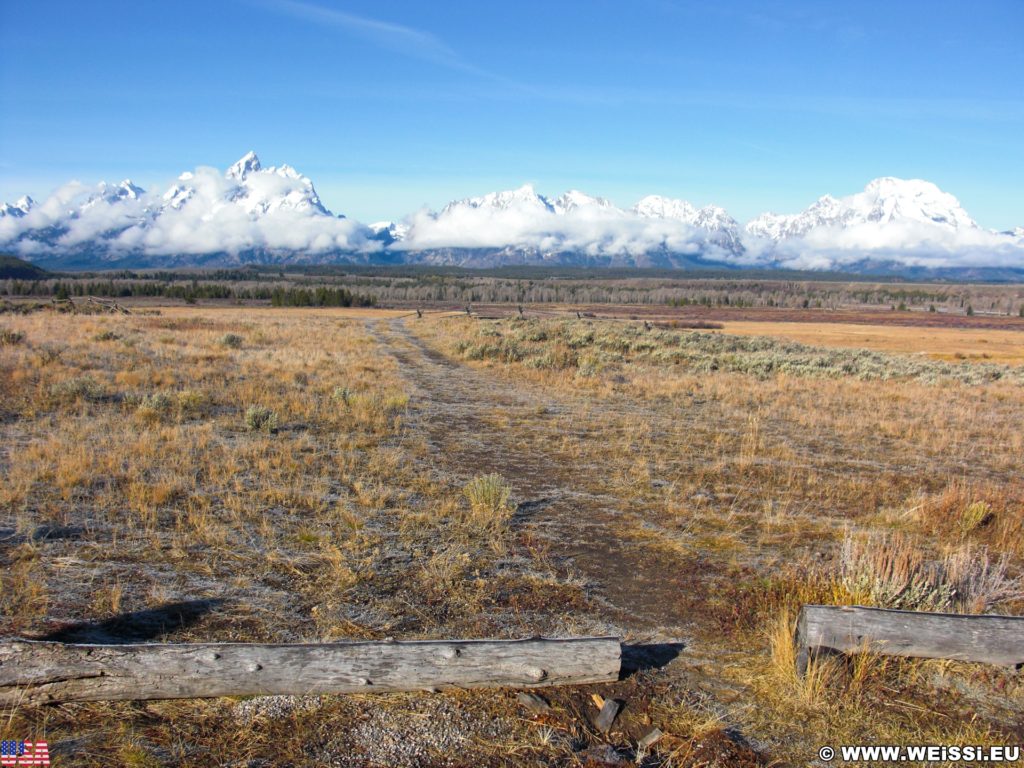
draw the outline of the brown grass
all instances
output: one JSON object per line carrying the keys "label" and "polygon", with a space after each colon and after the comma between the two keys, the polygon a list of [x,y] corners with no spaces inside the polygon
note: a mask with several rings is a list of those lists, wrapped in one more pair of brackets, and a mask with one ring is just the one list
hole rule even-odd
{"label": "brown grass", "polygon": [[[25,341],[0,347],[0,470],[0,555],[0,635],[36,636],[57,632],[88,641],[127,631],[124,639],[289,641],[371,637],[492,636],[531,634],[546,627],[535,619],[548,605],[522,597],[544,589],[563,605],[579,604],[577,588],[544,571],[495,573],[499,557],[510,556],[508,493],[467,503],[461,492],[467,478],[438,474],[424,442],[407,425],[410,394],[393,358],[383,353],[362,320],[389,316],[382,312],[190,310],[124,317],[27,314],[7,321]],[[288,762],[261,734],[232,724],[231,703],[150,705],[159,713],[129,705],[82,705],[57,715],[23,708],[6,714],[20,737],[48,735],[54,744],[88,730],[103,739],[68,759],[81,766],[194,764],[193,757],[229,740],[242,751]],[[133,624],[129,613],[199,600],[221,601],[185,623],[173,611],[155,637]],[[119,617],[112,630],[98,623]]]}
{"label": "brown grass", "polygon": [[[965,665],[942,670],[971,693],[971,701],[934,703],[943,685],[934,664],[859,656],[845,664],[822,660],[804,680],[793,673],[792,622],[803,603],[862,603],[949,610],[1021,611],[1019,527],[1024,519],[1020,482],[1024,386],[1007,381],[953,382],[905,375],[907,357],[881,358],[877,376],[867,378],[790,373],[760,375],[734,370],[705,370],[663,354],[674,343],[659,331],[637,332],[637,324],[606,321],[479,321],[455,319],[411,325],[420,336],[455,359],[490,375],[580,397],[587,403],[547,427],[549,439],[559,434],[557,455],[575,466],[601,468],[572,478],[572,485],[624,500],[623,511],[614,521],[614,535],[694,571],[696,597],[679,600],[693,618],[702,653],[728,660],[706,685],[741,685],[749,702],[727,710],[734,724],[773,742],[773,757],[805,763],[817,743],[924,742],[950,728],[960,737],[990,744],[1009,737],[1004,720],[972,711],[992,712],[1007,678]],[[1024,708],[1019,686],[1012,685],[1011,710]],[[852,528],[848,548],[844,575],[843,539]]]}
{"label": "brown grass", "polygon": [[[422,350],[382,323],[381,311],[176,309],[162,314],[119,317],[34,314],[5,317],[5,326],[25,338],[0,348],[0,557],[1,634],[97,633],[97,623],[144,609],[192,600],[225,601],[159,635],[162,639],[280,641],[433,636],[518,636],[611,631],[636,639],[686,637],[685,654],[663,672],[644,674],[602,692],[629,698],[619,729],[607,738],[627,751],[654,725],[670,735],[647,756],[666,764],[709,763],[714,749],[737,764],[806,763],[818,744],[874,742],[998,743],[1019,739],[1024,696],[1020,682],[998,670],[860,656],[847,663],[823,662],[804,680],[793,675],[792,622],[801,603],[885,602],[843,571],[843,541],[864,543],[846,558],[864,573],[897,575],[914,587],[935,571],[982,589],[956,609],[1024,610],[1014,595],[1024,562],[1021,416],[1024,390],[1016,380],[934,379],[909,364],[920,358],[881,357],[865,378],[746,366],[756,355],[740,350],[725,367],[699,367],[671,338],[687,330],[646,332],[632,322],[501,321],[428,317],[405,320]],[[242,759],[285,766],[288,750],[322,762],[369,747],[354,736],[367,710],[415,719],[422,696],[365,700],[336,696],[290,714],[243,721],[233,701],[92,705],[7,712],[5,731],[72,746],[74,765],[191,765],[228,740]],[[581,706],[591,691],[554,691],[551,718],[526,725],[504,693],[456,695],[450,702],[481,722],[510,720],[502,733],[464,746],[458,758],[478,765],[581,763],[579,747],[600,742]],[[249,408],[277,414],[272,429],[246,425]],[[760,755],[732,738],[737,732],[759,747]]]}
{"label": "brown grass", "polygon": [[881,325],[817,322],[778,322],[766,321],[728,321],[720,324],[724,333],[748,336],[769,336],[817,346],[843,348],[860,348],[892,353],[925,355],[938,360],[975,363],[984,362],[1024,365],[1024,332],[1017,330],[912,327],[893,325]]}

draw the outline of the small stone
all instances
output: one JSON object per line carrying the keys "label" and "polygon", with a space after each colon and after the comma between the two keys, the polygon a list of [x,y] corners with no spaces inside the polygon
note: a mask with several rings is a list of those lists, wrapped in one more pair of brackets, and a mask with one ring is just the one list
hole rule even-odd
{"label": "small stone", "polygon": [[638,746],[643,749],[648,749],[664,737],[664,733],[658,728],[655,728],[641,738],[638,742]]}
{"label": "small stone", "polygon": [[626,765],[628,761],[610,745],[606,744],[594,745],[578,755],[586,764],[610,766]]}
{"label": "small stone", "polygon": [[595,725],[601,733],[608,733],[621,707],[621,703],[613,699],[609,699],[605,701],[595,721]]}
{"label": "small stone", "polygon": [[520,692],[517,696],[517,701],[523,706],[530,711],[538,714],[548,712],[552,709],[547,701],[540,696],[527,692]]}

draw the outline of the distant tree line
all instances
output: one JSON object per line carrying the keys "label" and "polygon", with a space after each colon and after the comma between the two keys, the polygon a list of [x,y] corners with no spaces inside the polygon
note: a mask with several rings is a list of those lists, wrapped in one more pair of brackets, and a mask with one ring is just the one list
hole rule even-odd
{"label": "distant tree line", "polygon": [[86,277],[65,275],[37,280],[14,279],[0,280],[0,295],[69,298],[89,295],[108,298],[155,297],[195,302],[201,300],[260,301],[279,306],[369,306],[380,303],[439,304],[517,303],[616,304],[755,308],[760,307],[804,308],[883,307],[895,310],[940,311],[958,313],[975,312],[1003,315],[1024,313],[1024,286],[1009,284],[910,284],[771,279],[743,277],[649,276],[641,272],[635,277],[557,277],[543,278],[453,274],[308,274],[297,272],[274,273],[240,269],[184,274],[171,272],[120,272]]}
{"label": "distant tree line", "polygon": [[155,281],[127,281],[55,280],[39,281],[7,280],[3,293],[9,296],[43,296],[61,300],[90,296],[109,298],[154,297],[182,300],[190,304],[200,300],[268,301],[274,306],[372,306],[376,304],[376,297],[353,292],[345,288],[320,287],[313,289],[286,287],[235,285],[216,282],[203,282],[196,280],[186,283]]}
{"label": "distant tree line", "polygon": [[376,305],[376,299],[372,296],[356,294],[344,288],[337,288],[319,287],[314,289],[296,288],[283,288],[279,287],[273,289],[271,293],[271,305],[277,307],[285,306],[293,307],[367,307]]}

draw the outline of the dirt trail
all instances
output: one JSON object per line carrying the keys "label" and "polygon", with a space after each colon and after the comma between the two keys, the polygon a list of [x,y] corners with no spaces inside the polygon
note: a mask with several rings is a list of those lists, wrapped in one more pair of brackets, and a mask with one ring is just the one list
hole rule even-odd
{"label": "dirt trail", "polygon": [[[435,460],[441,468],[467,479],[475,474],[497,472],[509,480],[519,505],[517,520],[545,533],[551,539],[552,554],[563,567],[582,576],[608,608],[607,618],[626,631],[640,635],[685,633],[694,613],[690,609],[702,592],[697,575],[701,568],[680,568],[679,560],[656,548],[645,547],[620,536],[623,518],[633,514],[625,501],[587,488],[587,474],[601,471],[600,467],[575,467],[554,449],[555,418],[571,417],[577,437],[601,439],[598,426],[587,422],[585,401],[555,396],[531,385],[517,387],[501,379],[451,361],[426,346],[399,321],[377,321],[369,324],[371,332],[400,365],[401,372],[413,387],[410,419],[433,447]],[[493,420],[497,408],[516,422],[515,430],[503,428]],[[537,440],[538,435],[550,436],[552,440]]]}

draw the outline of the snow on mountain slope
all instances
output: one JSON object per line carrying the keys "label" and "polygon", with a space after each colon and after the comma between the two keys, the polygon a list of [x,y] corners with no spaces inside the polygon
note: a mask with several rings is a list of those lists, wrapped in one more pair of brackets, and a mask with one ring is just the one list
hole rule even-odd
{"label": "snow on mountain slope", "polygon": [[206,166],[182,174],[162,195],[150,194],[127,179],[116,186],[102,182],[91,189],[74,183],[57,190],[44,204],[5,206],[0,225],[0,243],[12,243],[21,254],[39,255],[89,252],[101,260],[118,260],[130,255],[144,257],[175,254],[228,254],[222,260],[229,261],[245,253],[286,252],[306,255],[353,250],[377,251],[381,244],[371,240],[367,228],[334,215],[323,205],[311,180],[289,166],[263,168],[255,152],[248,153],[222,173]]}
{"label": "snow on mountain slope", "polygon": [[606,199],[571,190],[554,199],[540,195],[531,185],[451,202],[438,213],[422,211],[410,218],[408,231],[398,247],[406,252],[436,249],[505,249],[506,253],[518,249],[515,259],[527,259],[527,264],[558,259],[561,264],[575,252],[582,263],[640,264],[652,253],[672,253],[721,260],[734,259],[744,251],[738,237],[722,236],[713,219],[722,215],[730,222],[735,236],[737,224],[720,209],[706,209],[701,216],[691,205],[692,216],[641,215],[637,210],[624,211]]}
{"label": "snow on mountain slope", "polygon": [[891,177],[883,177],[870,182],[861,193],[838,199],[828,195],[823,196],[801,213],[790,215],[762,214],[747,224],[746,231],[756,236],[776,240],[792,237],[803,237],[814,230],[824,227],[846,228],[869,224],[883,225],[920,224],[945,228],[950,230],[973,229],[978,227],[953,195],[944,192],[930,182],[919,180],[903,180]]}
{"label": "snow on mountain slope", "polygon": [[0,205],[0,217],[8,216],[20,218],[26,215],[36,204],[31,197],[26,195],[16,201],[13,205],[5,202]]}
{"label": "snow on mountain slope", "polygon": [[996,266],[1024,270],[1024,227],[1000,234],[978,227],[954,197],[929,182],[882,177],[869,183],[862,192],[839,198],[826,194],[800,213],[787,215],[763,214],[742,227],[722,208],[710,205],[699,209],[686,201],[650,195],[628,210],[575,189],[553,198],[539,193],[531,185],[453,201],[437,212],[422,210],[403,219],[364,225],[332,214],[321,201],[311,180],[288,165],[263,167],[256,153],[248,152],[224,172],[204,166],[182,174],[161,193],[146,191],[129,180],[90,187],[74,182],[59,188],[40,204],[28,197],[0,206],[0,246],[32,259],[97,266],[109,262],[162,265],[348,259],[484,265],[547,263],[622,266],[692,266],[710,263],[744,266],[877,270],[893,265],[911,268]]}
{"label": "snow on mountain slope", "polygon": [[481,196],[468,198],[451,202],[442,209],[441,215],[461,210],[487,210],[501,211],[518,210],[554,213],[554,208],[547,198],[538,194],[530,184],[526,184],[516,189],[489,193]]}
{"label": "snow on mountain slope", "polygon": [[744,251],[738,222],[721,207],[711,205],[698,209],[687,201],[667,198],[656,195],[650,195],[641,199],[632,209],[635,214],[644,218],[673,220],[682,222],[705,232],[708,241],[734,254],[740,254]]}
{"label": "snow on mountain slope", "polygon": [[241,158],[229,167],[225,173],[226,178],[241,182],[251,173],[261,171],[261,164],[259,159],[254,151],[249,151]]}
{"label": "snow on mountain slope", "polygon": [[840,198],[824,195],[799,214],[781,215],[765,213],[748,222],[745,228],[747,247],[761,259],[789,267],[810,268],[848,268],[864,262],[890,262],[923,267],[978,266],[982,265],[1024,267],[1024,254],[1015,238],[980,228],[953,196],[927,181],[882,177],[869,182],[862,192]]}
{"label": "snow on mountain slope", "polygon": [[657,195],[648,195],[636,203],[633,208],[634,213],[645,218],[673,219],[693,224],[697,217],[697,209],[689,202],[682,200],[667,198]]}
{"label": "snow on mountain slope", "polygon": [[113,205],[125,201],[138,201],[145,195],[146,191],[136,185],[131,180],[127,179],[116,185],[112,185],[102,181],[79,207],[77,212],[80,216],[86,211],[98,205]]}
{"label": "snow on mountain slope", "polygon": [[563,215],[578,211],[587,211],[594,213],[608,212],[617,214],[622,212],[615,205],[605,198],[591,196],[578,190],[570,190],[549,202],[555,213]]}
{"label": "snow on mountain slope", "polygon": [[373,236],[386,244],[390,244],[404,240],[407,236],[409,231],[409,226],[403,222],[383,221],[371,223],[368,227]]}
{"label": "snow on mountain slope", "polygon": [[[310,179],[289,166],[263,168],[255,152],[249,152],[226,170],[224,177],[229,183],[225,195],[227,201],[237,204],[250,215],[256,217],[279,211],[317,212],[327,215],[332,215],[323,205]],[[187,172],[180,176],[177,182],[163,196],[164,206],[179,210],[195,196],[195,174]]]}

